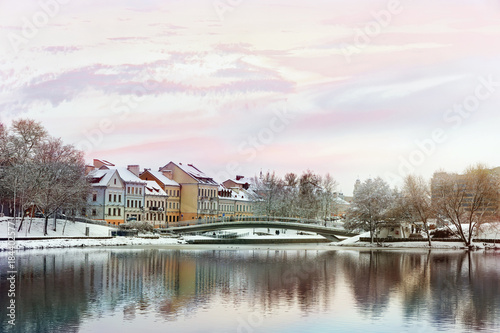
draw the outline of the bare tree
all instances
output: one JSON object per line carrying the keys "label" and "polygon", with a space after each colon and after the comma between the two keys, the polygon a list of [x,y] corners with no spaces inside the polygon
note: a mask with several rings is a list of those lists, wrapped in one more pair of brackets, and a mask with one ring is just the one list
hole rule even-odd
{"label": "bare tree", "polygon": [[264,176],[254,178],[255,188],[256,186],[256,192],[260,198],[258,202],[256,211],[260,214],[270,216],[275,216],[279,210],[280,203],[281,205],[280,198],[282,197],[283,185],[283,181],[274,173],[267,172]]}
{"label": "bare tree", "polygon": [[499,183],[497,175],[482,165],[470,167],[461,175],[444,173],[442,172],[434,174],[432,184],[432,193],[434,206],[439,217],[443,219],[454,227],[452,231],[463,241],[466,246],[471,247],[474,231],[482,223],[494,219],[498,208],[498,193]]}
{"label": "bare tree", "polygon": [[378,225],[385,222],[393,200],[393,193],[388,184],[379,177],[365,180],[357,189],[353,194],[353,200],[347,213],[347,220],[345,224],[345,227],[350,230],[362,229],[360,230],[370,231],[371,244],[373,243]]}
{"label": "bare tree", "polygon": [[321,203],[321,216],[325,221],[325,225],[327,220],[336,210],[335,194],[335,190],[337,183],[333,177],[328,173],[323,177],[321,178],[321,182],[322,190],[320,194],[321,198],[320,197]]}
{"label": "bare tree", "polygon": [[322,190],[321,185],[321,177],[309,170],[308,170],[303,173],[299,179],[298,203],[300,211],[300,216],[306,218],[313,219],[317,217],[320,211],[320,198],[319,196]]}
{"label": "bare tree", "polygon": [[[0,196],[2,196],[2,202],[6,201],[12,203],[13,209],[13,214],[17,214],[17,207],[22,213],[32,204],[32,199],[36,188],[35,183],[32,179],[32,168],[37,148],[48,138],[48,134],[41,124],[35,121],[27,119],[13,121],[10,131],[1,125],[0,142]],[[18,231],[22,228],[25,215],[23,213]]]}
{"label": "bare tree", "polygon": [[39,208],[43,210],[45,218],[44,230],[44,234],[47,235],[48,219],[53,214],[55,217],[58,211],[66,206],[71,207],[86,199],[89,188],[85,176],[85,165],[82,151],[77,150],[71,145],[64,145],[60,139],[51,138],[40,146],[36,156],[37,165],[34,168],[37,174],[35,178],[38,189],[34,198],[34,202]]}
{"label": "bare tree", "polygon": [[431,192],[429,183],[424,180],[421,176],[408,175],[404,180],[403,193],[403,204],[407,207],[409,212],[414,219],[422,222],[425,233],[426,231],[429,246],[432,246],[429,226],[428,221],[434,214],[432,203]]}

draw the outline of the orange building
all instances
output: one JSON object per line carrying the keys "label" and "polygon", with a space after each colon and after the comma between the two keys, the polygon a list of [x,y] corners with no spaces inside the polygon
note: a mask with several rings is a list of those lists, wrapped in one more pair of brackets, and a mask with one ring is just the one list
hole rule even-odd
{"label": "orange building", "polygon": [[158,170],[163,174],[168,176],[180,185],[180,221],[192,221],[198,219],[211,219],[217,217],[218,207],[218,183],[192,164],[186,164],[170,162]]}

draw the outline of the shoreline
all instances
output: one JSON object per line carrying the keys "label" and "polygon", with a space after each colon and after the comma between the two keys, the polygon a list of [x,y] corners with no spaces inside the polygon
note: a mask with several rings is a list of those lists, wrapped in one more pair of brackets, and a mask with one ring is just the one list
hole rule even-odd
{"label": "shoreline", "polygon": [[[299,242],[295,239],[290,239],[290,242],[286,242],[286,239],[280,239],[280,242],[273,243],[273,239],[265,243],[257,243],[246,242],[243,244],[234,243],[206,244],[189,244],[174,238],[163,238],[131,237],[97,238],[86,239],[69,237],[67,238],[52,238],[32,240],[15,239],[14,251],[45,249],[78,248],[110,248],[114,247],[125,248],[150,247],[169,249],[195,250],[206,249],[212,250],[265,249],[317,250],[347,250],[351,249],[362,250],[463,250],[469,250],[463,243],[457,242],[435,242],[432,247],[420,242],[402,242],[379,245],[361,242],[341,244],[342,242],[337,243],[333,242],[329,243]],[[500,244],[494,244],[476,243],[474,250],[496,251],[500,249]],[[1,240],[0,243],[0,253],[12,250],[12,241]]]}

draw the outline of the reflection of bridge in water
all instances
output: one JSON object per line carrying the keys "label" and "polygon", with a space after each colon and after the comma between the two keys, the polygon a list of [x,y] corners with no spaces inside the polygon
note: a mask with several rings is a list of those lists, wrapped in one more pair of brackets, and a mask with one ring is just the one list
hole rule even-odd
{"label": "reflection of bridge in water", "polygon": [[210,220],[196,220],[190,221],[188,225],[168,228],[164,230],[168,232],[179,234],[188,233],[213,231],[231,229],[254,228],[272,228],[312,232],[322,236],[332,241],[339,241],[338,236],[350,237],[356,235],[341,229],[319,225],[326,223],[323,221],[302,219],[296,218],[279,217],[257,216],[259,217],[252,216],[250,217],[226,218],[222,218]]}

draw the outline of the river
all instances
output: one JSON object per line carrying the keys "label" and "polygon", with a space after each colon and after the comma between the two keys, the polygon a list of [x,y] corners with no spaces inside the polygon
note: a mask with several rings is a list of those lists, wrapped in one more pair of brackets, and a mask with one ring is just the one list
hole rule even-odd
{"label": "river", "polygon": [[[200,249],[122,248],[33,250],[16,252],[17,271],[14,297],[7,297],[10,286],[6,253],[0,253],[0,304],[1,332],[120,332],[218,332],[253,333],[336,332],[500,332],[500,252],[490,252],[403,250],[351,250],[309,246],[307,250],[289,249],[278,247],[259,249],[241,247],[237,249]],[[15,299],[15,325],[9,324],[9,301]]]}

